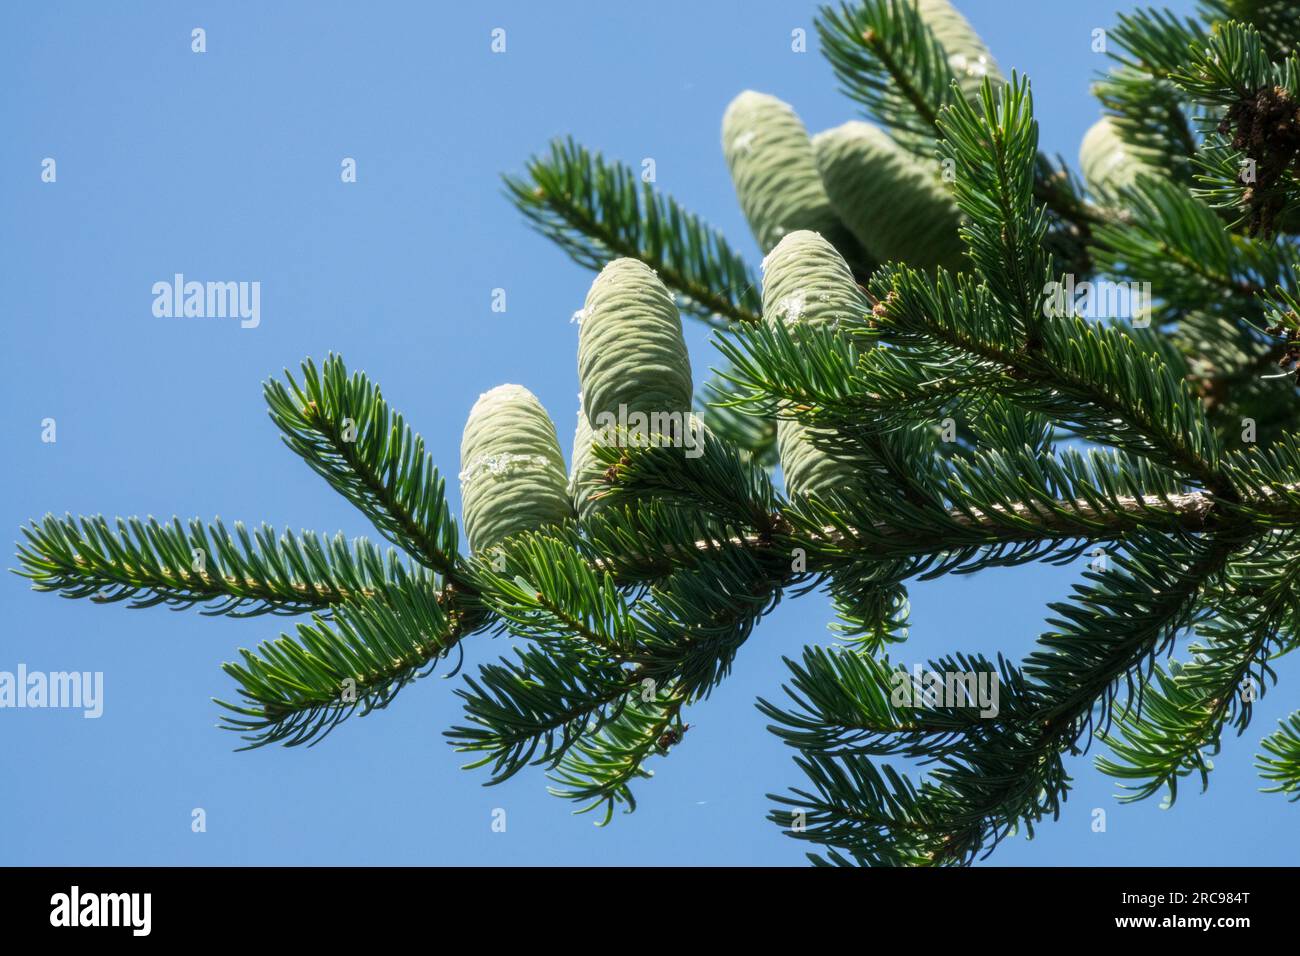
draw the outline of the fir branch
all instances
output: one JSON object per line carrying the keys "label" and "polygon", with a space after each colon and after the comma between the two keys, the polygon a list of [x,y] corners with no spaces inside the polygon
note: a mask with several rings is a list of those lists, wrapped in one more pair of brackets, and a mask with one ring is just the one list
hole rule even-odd
{"label": "fir branch", "polygon": [[1274,782],[1274,786],[1263,788],[1263,792],[1288,794],[1291,802],[1300,801],[1300,711],[1296,711],[1280,723],[1279,729],[1262,740],[1261,745],[1266,753],[1257,755],[1256,764],[1263,779]]}
{"label": "fir branch", "polygon": [[[1069,784],[1059,755],[1075,747],[1096,721],[1105,724],[1120,683],[1140,680],[1141,671],[1200,614],[1202,592],[1242,542],[1228,534],[1201,544],[1185,537],[1151,537],[1131,542],[1127,556],[1117,556],[1118,570],[1089,573],[1091,585],[1077,588],[1074,603],[1052,605],[1060,617],[1051,623],[1059,629],[1044,636],[1016,679],[1001,697],[999,714],[987,722],[975,721],[941,750],[929,781],[919,789],[893,774],[894,785],[886,789],[868,757],[861,753],[834,756],[816,752],[801,765],[820,789],[820,797],[800,792],[783,802],[815,808],[825,819],[810,839],[835,845],[863,863],[964,863],[993,848],[1015,828],[1023,826],[1029,833],[1043,817],[1057,815]],[[865,782],[872,784],[856,791],[845,788]],[[903,725],[904,736],[915,732]],[[807,732],[796,724],[793,733]]]}
{"label": "fir branch", "polygon": [[559,795],[585,803],[579,813],[605,806],[604,824],[618,805],[636,806],[628,783],[647,774],[642,765],[649,756],[667,751],[681,737],[680,710],[686,703],[703,698],[728,672],[735,654],[790,578],[784,557],[773,567],[748,554],[712,551],[709,561],[675,569],[632,605],[624,598],[614,577],[581,537],[552,533],[514,537],[502,546],[491,568],[479,568],[480,599],[514,634],[537,641],[537,646],[518,652],[520,661],[486,666],[462,693],[469,722],[448,732],[460,750],[486,752],[473,766],[492,764],[492,783],[509,778],[529,762],[550,765]]}
{"label": "fir branch", "polygon": [[1193,48],[1187,62],[1171,74],[1172,79],[1191,95],[1206,103],[1222,106],[1230,106],[1250,98],[1263,88],[1281,86],[1293,95],[1300,91],[1295,57],[1288,57],[1279,64],[1274,64],[1258,30],[1251,25],[1231,20],[1222,24],[1206,38],[1205,44]]}
{"label": "fir branch", "polygon": [[611,259],[622,256],[634,257],[654,268],[664,282],[682,296],[681,309],[721,329],[733,323],[761,322],[761,300],[758,282],[743,259],[731,249],[723,236],[621,163],[609,161],[568,139],[551,143],[549,155],[532,157],[527,166],[527,178],[504,176],[508,196],[533,227],[556,243],[578,264],[597,271]]}
{"label": "fir branch", "polygon": [[[1162,532],[1258,534],[1273,528],[1300,525],[1300,443],[1292,442],[1286,449],[1229,456],[1223,463],[1224,478],[1241,485],[1241,494],[1230,498],[1207,491],[1191,491],[1156,465],[1118,453],[1081,455],[1072,451],[1047,459],[1028,446],[1021,451],[990,451],[945,464],[947,479],[934,487],[937,501],[950,501],[946,508],[925,507],[868,485],[851,495],[785,503],[760,522],[762,529],[737,527],[724,533],[704,522],[681,522],[665,507],[639,517],[613,515],[594,525],[596,540],[589,559],[597,570],[614,572],[622,582],[641,580],[640,574],[665,575],[677,568],[700,569],[727,554],[744,551],[779,568],[795,547],[806,550],[809,574],[831,570],[848,561],[922,557],[939,553],[971,554],[985,548],[1043,542],[1053,546],[1119,540],[1145,529]],[[631,469],[622,472],[620,493],[633,498],[639,487]],[[643,449],[630,453],[630,463],[667,450]]]}
{"label": "fir branch", "polygon": [[948,360],[957,373],[956,359],[985,381],[990,373],[997,373],[999,391],[1013,401],[1047,415],[1083,437],[1172,464],[1223,498],[1234,499],[1236,492],[1218,466],[1219,443],[1199,404],[1192,400],[1184,381],[1172,375],[1162,360],[1139,349],[1133,340],[1112,328],[1091,324],[1077,317],[1057,319],[1039,326],[1040,348],[1029,352],[1014,345],[1024,326],[1002,314],[987,294],[964,275],[954,281],[941,275],[937,286],[919,274],[900,268],[887,277],[878,274],[876,319],[907,339],[905,344],[928,348],[927,341],[940,345],[934,360]]}
{"label": "fir branch", "polygon": [[54,591],[71,598],[87,597],[98,603],[128,601],[133,609],[165,604],[181,609],[202,605],[202,614],[238,617],[327,611],[340,603],[373,598],[391,588],[399,567],[392,551],[386,561],[378,549],[362,538],[349,544],[341,534],[324,542],[312,533],[278,535],[265,524],[251,535],[240,522],[235,524],[233,536],[219,519],[206,525],[192,518],[185,528],[177,517],[165,525],[153,519],[117,518],[112,525],[102,516],[77,518],[49,516],[22,529],[28,543],[18,547],[22,576],[30,578],[36,591]]}
{"label": "fir branch", "polygon": [[380,599],[338,606],[330,620],[316,614],[310,623],[298,624],[296,638],[286,635],[259,645],[254,652],[241,648],[242,662],[223,663],[223,670],[237,682],[240,702],[215,701],[226,710],[221,727],[241,733],[249,750],[277,742],[289,746],[315,743],[358,710],[361,716],[386,707],[403,687],[426,674],[474,627],[473,618],[455,607],[454,593],[438,592],[423,575],[404,576]]}
{"label": "fir branch", "polygon": [[589,518],[585,523],[584,533],[596,557],[594,566],[597,570],[612,572],[621,585],[647,584],[666,577],[681,567],[694,567],[709,560],[718,549],[732,546],[731,539],[734,535],[719,535],[717,522],[697,509],[681,508],[662,500],[650,500],[634,505],[611,504]]}
{"label": "fir branch", "polygon": [[[844,93],[862,105],[870,116],[887,128],[898,142],[922,159],[931,160],[942,111],[964,100],[946,52],[911,0],[865,0],[855,6],[822,7],[815,21],[823,53],[828,58]],[[1033,192],[1036,200],[1047,204],[1053,215],[1051,245],[1085,272],[1087,263],[1083,257],[1092,225],[1106,221],[1105,213],[1084,200],[1069,174],[1041,155],[1034,164]]]}
{"label": "fir branch", "polygon": [[623,805],[629,813],[635,810],[636,802],[630,787],[632,780],[654,776],[644,765],[650,756],[665,755],[681,740],[688,726],[681,721],[681,710],[687,699],[677,688],[660,689],[648,703],[635,695],[615,718],[603,723],[568,749],[550,775],[556,786],[549,788],[553,795],[585,804],[574,812],[585,813],[604,808],[597,825],[604,826],[610,822],[617,807]]}
{"label": "fir branch", "polygon": [[959,95],[954,87],[955,77],[945,51],[919,13],[915,3],[904,0],[868,0],[855,8],[843,3],[838,10],[831,6],[822,7],[814,22],[822,49],[839,80],[842,92],[865,107],[868,113],[888,128],[897,141],[918,152],[933,144],[938,113]]}
{"label": "fir branch", "polygon": [[[945,853],[970,854],[996,845],[1019,821],[1028,826],[1050,813],[1055,816],[1065,793],[1065,775],[1058,762],[1061,750],[1077,748],[1080,737],[1096,724],[1106,725],[1121,681],[1131,686],[1144,669],[1200,614],[1203,588],[1221,571],[1241,541],[1226,534],[1208,542],[1152,538],[1130,544],[1128,555],[1116,557],[1117,570],[1090,574],[1092,586],[1076,588],[1075,602],[1051,606],[1061,617],[1051,622],[1060,629],[1040,639],[1040,648],[1028,657],[1022,671],[1031,686],[1032,717],[1011,731],[1000,747],[986,747],[974,754],[968,766],[939,772],[940,784],[957,796],[961,810],[944,812]],[[1014,713],[1017,703],[1014,695],[1008,703]],[[1054,755],[1044,763],[1045,752]]]}
{"label": "fir branch", "polygon": [[1110,30],[1108,35],[1118,49],[1107,51],[1109,57],[1123,67],[1146,74],[1156,80],[1165,80],[1185,67],[1192,48],[1206,42],[1208,35],[1202,24],[1194,18],[1179,16],[1170,11],[1151,8],[1140,8],[1128,13],[1119,12],[1117,25]]}
{"label": "fir branch", "polygon": [[[1293,54],[1275,64],[1263,38],[1253,25],[1231,21],[1221,24],[1202,45],[1194,48],[1187,64],[1170,77],[1186,93],[1223,114],[1215,130],[1220,137],[1207,143],[1202,179],[1207,185],[1199,192],[1219,205],[1238,204],[1250,234],[1273,235],[1297,206],[1300,184],[1300,58]],[[1249,176],[1240,172],[1241,161],[1249,159]]]}
{"label": "fir branch", "polygon": [[458,565],[458,530],[445,500],[445,483],[425,449],[424,442],[389,405],[363,372],[348,374],[341,357],[331,355],[319,371],[309,358],[302,364],[303,386],[286,370],[287,384],[271,380],[263,386],[271,418],[282,431],[284,443],[366,515],[385,538],[406,551],[415,560],[446,577],[449,581],[466,587],[467,581]]}
{"label": "fir branch", "polygon": [[491,561],[478,567],[479,599],[517,637],[544,642],[561,641],[582,647],[593,658],[618,663],[626,660],[637,637],[637,623],[612,572],[601,568],[590,550],[574,532],[561,535],[554,532],[518,535],[499,546]]}
{"label": "fir branch", "polygon": [[753,551],[720,551],[698,567],[679,570],[655,585],[637,609],[643,625],[635,658],[643,676],[656,680],[660,686],[671,685],[690,702],[705,698],[728,674],[737,653],[759,622],[780,601],[785,589],[807,578],[802,572],[794,572],[788,552],[763,548]]}
{"label": "fir branch", "polygon": [[700,418],[707,429],[723,441],[740,449],[758,466],[768,469],[774,468],[778,462],[776,439],[776,423],[772,418],[755,415],[735,402],[729,395],[726,386],[730,371],[724,370],[716,373],[705,385],[697,402],[703,409],[700,413]]}
{"label": "fir branch", "polygon": [[1251,25],[1258,33],[1271,59],[1279,61],[1300,53],[1300,22],[1297,18],[1294,4],[1289,0],[1199,0],[1204,16],[1220,21],[1239,21]]}
{"label": "fir branch", "polygon": [[506,659],[481,667],[477,678],[465,676],[465,686],[455,692],[463,700],[467,723],[443,732],[458,752],[481,753],[485,756],[464,766],[473,770],[491,764],[489,786],[505,781],[530,764],[553,766],[578,739],[619,716],[632,696],[640,692],[640,675],[561,642],[516,649],[517,661]]}
{"label": "fir branch", "polygon": [[1132,217],[1124,223],[1102,227],[1096,234],[1099,245],[1096,256],[1099,268],[1126,280],[1151,282],[1157,276],[1160,298],[1172,309],[1204,308],[1214,297],[1234,297],[1231,307],[1239,310],[1249,306],[1248,299],[1275,285],[1294,282],[1293,254],[1281,247],[1231,236],[1211,209],[1179,186],[1147,177],[1123,192]]}
{"label": "fir branch", "polygon": [[[1070,789],[1063,759],[1101,734],[1115,751],[1102,768],[1129,782],[1138,798],[1205,774],[1225,728],[1246,729],[1253,702],[1235,693],[1243,681],[1274,682],[1271,662],[1294,649],[1300,629],[1300,442],[1292,436],[1294,395],[1259,383],[1280,331],[1290,372],[1296,306],[1293,244],[1252,240],[1225,230],[1219,209],[1241,206],[1251,230],[1291,232],[1300,202],[1300,64],[1294,20],[1277,0],[1206,0],[1209,16],[1235,19],[1212,29],[1153,10],[1120,19],[1117,68],[1098,88],[1124,140],[1169,176],[1142,177],[1105,211],[1089,203],[1069,171],[1041,154],[1027,81],[971,88],[911,0],[871,0],[821,12],[816,25],[840,84],[917,156],[949,158],[974,270],[956,277],[885,266],[872,278],[873,314],[805,334],[763,323],[755,275],[719,234],[624,166],[562,140],[504,184],[531,225],[591,269],[624,255],[650,263],[697,317],[723,331],[724,366],[697,457],[676,448],[602,447],[604,507],[587,522],[507,540],[490,560],[465,561],[439,476],[422,442],[368,380],[335,357],[265,387],[271,415],[288,445],[414,560],[415,571],[371,545],[212,525],[50,517],[24,530],[20,572],[39,590],[141,606],[165,604],[233,615],[315,613],[310,621],[224,666],[239,690],[222,719],[251,746],[313,743],[350,715],[382,708],[472,633],[506,631],[530,643],[465,683],[466,722],[447,734],[498,782],[536,763],[583,812],[635,807],[632,785],[687,732],[681,713],[717,688],[758,624],[787,593],[828,586],[852,647],[804,651],[781,706],[759,701],[811,784],[776,800],[772,819],[828,851],[816,863],[962,864],[1059,811]],[[932,670],[997,673],[1003,694],[996,714],[894,701],[899,672],[882,651],[907,635],[907,581],[1036,561],[1068,562],[1099,542],[1118,545],[1117,570],[1090,572],[1022,666],[959,653],[928,662]],[[1157,333],[1055,318],[1041,308],[1061,263],[1139,280],[1160,276]],[[818,496],[781,497],[770,479],[777,415],[802,423],[815,450],[857,468],[850,480]],[[1258,765],[1275,792],[1300,793],[1300,714],[1264,741]],[[1230,419],[1248,412],[1273,441],[1265,450],[1228,451]],[[1156,663],[1193,627],[1192,661],[1163,668]],[[917,784],[881,759],[921,761],[930,775]],[[1086,455],[1054,444],[1071,436],[1109,448]],[[1259,161],[1260,180],[1241,183],[1238,166],[1246,154]],[[937,422],[961,419],[960,441],[939,440]]]}
{"label": "fir branch", "polygon": [[1170,79],[1171,74],[1184,66],[1193,45],[1205,43],[1205,31],[1195,19],[1181,18],[1166,10],[1140,9],[1128,14],[1119,13],[1117,25],[1107,35],[1116,48],[1106,51],[1117,66],[1094,85],[1093,91],[1112,118],[1114,130],[1145,162],[1163,171],[1173,180],[1185,186],[1191,185],[1191,160],[1199,144],[1192,125],[1201,118],[1189,116],[1195,105]]}
{"label": "fir branch", "polygon": [[[851,754],[932,759],[943,756],[955,744],[984,725],[978,700],[965,695],[954,703],[925,704],[925,688],[906,669],[892,664],[887,656],[876,656],[859,648],[808,647],[800,663],[784,658],[793,676],[790,683],[782,688],[795,706],[786,710],[760,697],[757,709],[774,722],[767,728],[787,744],[807,755],[842,757]],[[924,672],[938,674],[992,674],[1002,686],[1023,694],[1023,682],[1018,672],[999,657],[998,663],[959,654],[926,664]],[[972,687],[954,682],[959,694],[968,694]]]}
{"label": "fir branch", "polygon": [[770,477],[751,460],[739,453],[734,446],[705,429],[700,429],[693,439],[693,447],[675,447],[666,439],[652,446],[636,449],[637,436],[619,435],[613,444],[595,444],[592,449],[599,461],[607,466],[606,486],[596,497],[614,502],[659,499],[679,507],[693,508],[729,525],[771,530],[771,517],[778,499]]}
{"label": "fir branch", "polygon": [[1208,786],[1210,765],[1206,757],[1218,752],[1223,724],[1231,722],[1239,735],[1249,726],[1254,700],[1262,697],[1273,674],[1267,661],[1290,650],[1300,621],[1300,570],[1295,561],[1294,532],[1262,536],[1250,553],[1241,555],[1226,567],[1223,582],[1206,597],[1215,610],[1213,616],[1198,628],[1198,642],[1189,648],[1193,660],[1185,664],[1172,663],[1168,673],[1157,667],[1152,684],[1120,710],[1114,731],[1103,735],[1118,759],[1098,758],[1098,768],[1111,776],[1134,782],[1123,801],[1141,800],[1166,788],[1168,806],[1176,800],[1178,779],[1197,771],[1204,789]]}
{"label": "fir branch", "polygon": [[992,84],[985,78],[977,106],[960,97],[942,111],[937,120],[940,154],[955,164],[955,201],[968,218],[960,231],[977,272],[982,274],[993,297],[1025,323],[1028,349],[1039,346],[1040,299],[1048,268],[1041,247],[1047,225],[1043,211],[1034,205],[1034,175],[1036,167],[1038,134],[1028,82],[1013,73],[1010,83],[1000,89],[996,101]]}
{"label": "fir branch", "polygon": [[920,788],[888,764],[878,766],[865,756],[851,755],[839,760],[821,753],[794,759],[814,789],[793,788],[788,795],[768,794],[768,798],[786,809],[774,809],[767,817],[793,838],[835,848],[825,858],[812,853],[807,856],[814,865],[927,866],[934,858],[925,846],[925,835],[931,825],[925,798],[934,788]]}

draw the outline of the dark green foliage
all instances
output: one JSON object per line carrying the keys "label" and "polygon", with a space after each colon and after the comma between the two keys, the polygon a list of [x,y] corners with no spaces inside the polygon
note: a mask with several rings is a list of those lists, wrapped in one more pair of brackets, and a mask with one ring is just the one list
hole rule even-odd
{"label": "dark green foliage", "polygon": [[299,624],[296,637],[285,636],[260,644],[256,651],[240,650],[244,662],[223,664],[223,669],[238,683],[242,702],[220,704],[230,712],[223,715],[223,725],[244,735],[250,748],[278,742],[291,745],[314,742],[353,713],[383,709],[402,686],[431,671],[434,663],[452,647],[459,636],[427,575],[402,576],[382,599],[340,604],[329,621],[316,615],[310,624]]}
{"label": "dark green foliage", "polygon": [[1280,728],[1261,742],[1266,753],[1258,756],[1257,765],[1263,778],[1273,782],[1273,786],[1265,788],[1265,792],[1287,793],[1292,803],[1300,799],[1300,711],[1296,711],[1282,722]]}
{"label": "dark green foliage", "polygon": [[1199,144],[1200,116],[1193,116],[1194,104],[1169,76],[1185,63],[1190,47],[1206,40],[1198,22],[1155,9],[1140,9],[1128,14],[1119,13],[1117,25],[1108,32],[1108,53],[1117,65],[1095,83],[1093,91],[1114,121],[1115,128],[1123,140],[1137,149],[1150,162],[1159,166],[1171,180],[1183,186],[1192,185],[1192,158]]}
{"label": "dark green foliage", "polygon": [[238,522],[232,535],[220,520],[207,525],[194,518],[185,528],[177,518],[165,526],[153,519],[116,519],[114,530],[103,516],[78,519],[49,517],[22,530],[29,544],[19,546],[19,556],[35,589],[106,603],[127,601],[136,609],[165,603],[179,608],[206,605],[200,613],[238,617],[323,611],[344,601],[371,597],[390,588],[401,569],[393,552],[386,558],[364,538],[349,544],[341,534],[325,543],[308,531],[299,538],[287,531],[279,536],[265,524],[252,535]]}
{"label": "dark green foliage", "polygon": [[758,283],[743,259],[731,250],[724,237],[662,194],[623,163],[611,162],[570,140],[552,142],[549,154],[532,158],[527,167],[527,179],[508,175],[505,179],[508,195],[532,225],[566,251],[578,263],[597,271],[613,258],[635,257],[654,268],[663,282],[683,296],[682,309],[715,325],[758,321],[761,308]]}
{"label": "dark green foliage", "polygon": [[[1296,282],[1300,189],[1288,110],[1300,99],[1299,29],[1290,4],[1265,0],[1215,0],[1194,20],[1146,9],[1122,17],[1110,36],[1115,66],[1096,86],[1123,148],[1144,160],[1126,185],[1089,198],[1066,168],[1041,155],[1028,80],[955,76],[948,51],[910,0],[872,0],[821,11],[817,32],[844,91],[917,157],[947,160],[970,270],[925,272],[892,262],[859,279],[866,307],[825,328],[764,322],[756,275],[720,235],[624,167],[565,140],[505,183],[529,222],[587,268],[634,256],[655,269],[686,311],[714,326],[722,363],[707,387],[700,455],[628,441],[594,447],[599,513],[510,537],[490,552],[467,558],[425,445],[366,378],[334,358],[265,388],[272,418],[289,446],[362,512],[411,562],[370,545],[211,525],[49,517],[25,530],[19,561],[35,589],[135,606],[200,604],[208,614],[313,613],[311,621],[226,665],[240,696],[223,718],[249,745],[314,743],[349,715],[380,709],[467,638],[508,634],[509,652],[463,679],[464,721],[445,733],[496,784],[535,764],[550,774],[554,791],[607,823],[661,758],[690,738],[684,712],[700,713],[763,617],[784,598],[822,587],[834,601],[840,643],[789,654],[790,682],[758,705],[808,781],[773,799],[771,819],[830,865],[965,865],[1061,813],[1071,787],[1064,759],[1101,743],[1100,765],[1133,801],[1209,781],[1213,754],[1250,726],[1255,702],[1278,683],[1274,663],[1300,643],[1300,395],[1300,297]],[[1094,558],[1026,659],[934,654],[929,671],[997,677],[995,713],[964,699],[899,699],[898,648],[909,638],[908,583],[1041,561],[1062,563]],[[817,495],[786,495],[772,476],[778,416],[807,427],[817,450],[862,479]],[[1066,281],[1151,282],[1150,312],[1087,318],[1049,307]],[[1300,800],[1300,713],[1263,740],[1258,766],[1268,790]],[[1241,181],[1247,155],[1261,177]]]}
{"label": "dark green foliage", "polygon": [[933,145],[935,124],[940,110],[961,97],[953,85],[956,80],[947,52],[913,5],[903,0],[869,0],[860,4],[822,7],[816,25],[823,52],[837,75],[842,91],[885,127],[898,142],[929,158]]}
{"label": "dark green foliage", "polygon": [[302,386],[286,371],[286,383],[267,381],[264,390],[272,420],[281,429],[285,443],[348,500],[358,507],[384,536],[428,568],[451,576],[457,574],[458,530],[445,502],[444,482],[424,448],[424,442],[383,399],[381,393],[361,372],[349,375],[340,357],[331,356],[320,371],[309,358],[302,366]]}

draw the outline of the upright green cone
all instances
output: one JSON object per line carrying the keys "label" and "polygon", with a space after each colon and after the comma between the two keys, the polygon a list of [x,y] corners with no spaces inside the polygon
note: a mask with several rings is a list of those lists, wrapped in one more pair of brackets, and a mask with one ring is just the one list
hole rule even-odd
{"label": "upright green cone", "polygon": [[792,233],[784,238],[763,262],[763,315],[769,323],[782,322],[787,326],[834,327],[846,319],[860,319],[870,312],[870,306],[845,261],[833,246],[817,233],[804,230]]}
{"label": "upright green cone", "polygon": [[507,383],[482,394],[471,410],[462,437],[460,474],[464,524],[470,547],[476,553],[488,550],[511,535],[562,522],[573,515],[566,488],[564,462],[553,423],[537,398],[524,387]]}
{"label": "upright green cone", "polygon": [[811,143],[826,192],[839,215],[871,257],[880,262],[899,262],[928,271],[940,266],[957,272],[967,264],[959,231],[961,214],[942,176],[938,161],[922,161],[896,144],[885,132],[865,122],[851,121],[816,135]]}
{"label": "upright green cone", "polygon": [[918,11],[946,52],[949,65],[964,95],[969,99],[977,95],[986,75],[996,84],[1003,81],[1000,71],[990,51],[964,16],[947,0],[916,0]]}
{"label": "upright green cone", "polygon": [[[593,447],[600,437],[591,427],[584,412],[579,410],[574,437],[568,485],[568,492],[574,510],[580,521],[586,522],[604,507],[608,499],[592,497],[607,486],[604,477],[608,466],[593,452]],[[709,428],[697,415],[683,415],[686,442],[682,454],[702,455]]]}
{"label": "upright green cone", "polygon": [[810,436],[814,431],[794,419],[777,419],[777,449],[788,494],[816,497],[850,489],[858,479],[858,471],[846,462],[833,458],[824,450],[813,444]]}
{"label": "upright green cone", "polygon": [[1121,137],[1112,118],[1104,116],[1089,128],[1081,142],[1079,154],[1080,167],[1087,187],[1095,195],[1106,198],[1113,198],[1119,190],[1134,183],[1140,173],[1159,173],[1159,168],[1149,162],[1141,149],[1125,142]]}
{"label": "upright green cone", "polygon": [[808,133],[793,108],[775,97],[746,90],[731,101],[722,120],[722,146],[741,208],[762,251],[767,254],[786,234],[803,229],[817,231],[855,259],[862,258],[857,242],[836,216],[818,173]]}
{"label": "upright green cone", "polygon": [[680,317],[671,293],[651,268],[638,260],[627,258],[610,261],[592,283],[580,316],[578,367],[584,409],[593,430],[602,427],[601,414],[626,417],[635,412],[646,414],[689,411],[692,397],[692,375]]}
{"label": "upright green cone", "polygon": [[[792,329],[792,335],[797,341],[799,328],[836,328],[843,322],[860,319],[870,312],[870,305],[857,285],[847,264],[832,245],[816,233],[801,231],[786,236],[764,260],[763,290],[764,320],[772,324],[782,324]],[[777,424],[777,446],[788,493],[814,496],[842,490],[858,480],[856,469],[849,463],[832,457],[810,441],[810,429],[794,419],[779,418]]]}
{"label": "upright green cone", "polygon": [[599,509],[601,503],[589,497],[602,481],[604,466],[591,450],[595,441],[617,442],[630,433],[657,434],[681,441],[687,437],[693,391],[692,375],[680,317],[671,293],[651,268],[636,259],[624,258],[609,262],[592,283],[580,315],[578,369],[583,405],[575,435],[569,489],[580,517],[585,519]]}

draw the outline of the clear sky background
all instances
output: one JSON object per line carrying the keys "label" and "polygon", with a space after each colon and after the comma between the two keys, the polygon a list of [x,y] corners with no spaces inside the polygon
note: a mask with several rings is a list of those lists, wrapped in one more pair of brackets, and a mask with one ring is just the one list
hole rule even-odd
{"label": "clear sky background", "polygon": [[[261,380],[332,350],[372,376],[422,433],[445,472],[456,474],[461,426],[476,396],[500,382],[524,383],[543,400],[568,446],[577,400],[574,324],[591,276],[526,227],[501,194],[499,178],[562,133],[631,163],[653,156],[660,185],[758,259],[721,158],[718,124],[728,100],[747,87],[787,99],[814,132],[858,115],[816,49],[812,3],[60,3],[11,2],[0,11],[0,258],[5,296],[0,384],[0,524],[16,539],[20,524],[47,511],[216,518],[374,537],[366,521],[282,445],[261,401]],[[765,731],[754,697],[778,695],[786,656],[830,638],[828,602],[816,595],[782,605],[741,651],[732,677],[689,716],[688,737],[636,791],[641,808],[600,830],[547,792],[540,770],[489,789],[440,736],[460,715],[452,682],[435,676],[405,690],[388,710],[348,722],[317,747],[236,753],[209,697],[233,694],[219,663],[292,625],[267,617],[246,621],[62,600],[9,575],[0,584],[0,669],[104,671],[106,702],[101,720],[59,710],[0,710],[0,864],[802,864],[804,847],[764,820],[768,793],[803,783],[789,751]],[[1190,783],[1172,810],[1114,802],[1116,783],[1075,758],[1075,787],[1059,822],[1003,845],[990,861],[999,864],[1287,864],[1296,861],[1298,808],[1260,792],[1251,762],[1257,743],[1289,709],[1286,665],[1244,739],[1230,739],[1204,796]],[[1099,114],[1087,86],[1104,59],[1089,50],[1091,29],[1112,24],[1116,0],[1047,3],[965,0],[960,4],[1003,64],[1031,75],[1043,145],[1074,160],[1081,135]],[[915,587],[913,637],[897,658],[908,663],[959,650],[1022,656],[1042,629],[1047,602],[1062,598],[1085,567],[1007,569]],[[151,285],[179,271],[194,280],[260,280],[262,324],[153,317]],[[716,358],[702,327],[687,323],[697,382]],[[506,639],[468,641],[468,668],[508,651]],[[341,158],[357,159],[359,183],[340,183]],[[810,51],[791,53],[790,31],[808,29]],[[507,53],[489,52],[492,28],[507,29]],[[42,158],[57,159],[58,183],[40,182]],[[208,52],[191,53],[190,30],[206,28]],[[57,419],[57,444],[41,443],[43,418]],[[492,289],[507,290],[507,313],[491,312]],[[191,833],[192,809],[206,810],[207,833]],[[507,810],[507,832],[491,831],[492,809]],[[1093,808],[1107,809],[1107,832],[1092,832]]]}

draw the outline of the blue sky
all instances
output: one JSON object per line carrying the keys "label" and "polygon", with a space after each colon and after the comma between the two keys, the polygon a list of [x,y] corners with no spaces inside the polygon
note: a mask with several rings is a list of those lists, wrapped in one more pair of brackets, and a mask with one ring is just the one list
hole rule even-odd
{"label": "blue sky", "polygon": [[[333,350],[372,375],[425,437],[436,460],[454,476],[462,422],[477,395],[502,381],[526,384],[548,407],[566,445],[577,404],[574,324],[591,277],[526,227],[501,194],[499,178],[562,133],[631,163],[653,156],[660,185],[759,259],[735,201],[719,145],[719,120],[730,97],[751,87],[791,101],[813,132],[856,117],[811,37],[813,6],[798,3],[198,4],[17,4],[0,11],[0,238],[5,286],[0,525],[11,530],[49,511],[214,518],[375,537],[364,520],[281,444],[261,401],[261,380]],[[0,669],[103,671],[104,717],[54,710],[0,710],[0,864],[802,864],[804,848],[764,821],[766,794],[803,782],[787,750],[766,732],[753,698],[776,695],[786,673],[780,657],[828,640],[828,603],[818,595],[783,604],[742,650],[732,677],[689,718],[688,738],[637,790],[641,808],[602,830],[547,793],[540,771],[488,789],[440,737],[460,717],[451,682],[434,677],[405,690],[390,709],[346,724],[317,748],[236,753],[209,698],[232,692],[219,664],[284,628],[283,619],[234,620],[59,600],[10,575],[0,586]],[[1259,792],[1251,761],[1257,742],[1290,707],[1279,689],[1264,699],[1245,738],[1230,740],[1204,797],[1190,786],[1170,812],[1151,801],[1121,808],[1088,757],[1071,762],[1076,786],[1059,822],[1003,845],[991,861],[1002,864],[1281,864],[1295,861],[1295,806]],[[1098,112],[1087,85],[1103,59],[1089,50],[1090,30],[1113,23],[1113,1],[1031,5],[969,0],[960,4],[1004,65],[1031,75],[1044,148],[1070,157]],[[1003,570],[915,587],[913,639],[898,657],[909,662],[959,650],[1022,656],[1042,628],[1046,605],[1079,580],[1083,565]],[[180,272],[192,278],[261,282],[261,324],[153,317],[151,286]],[[698,381],[715,359],[705,331],[687,326]],[[507,652],[506,640],[473,640],[467,667]],[[809,30],[810,52],[790,52],[790,30]],[[358,183],[340,183],[342,158],[357,159]],[[506,29],[507,53],[489,52],[492,28]],[[207,53],[191,53],[191,28],[206,29]],[[57,183],[39,181],[43,158],[56,158]],[[41,442],[41,419],[57,420],[57,443]],[[506,313],[490,311],[493,288],[507,290]],[[1107,809],[1107,832],[1091,831],[1093,808]],[[207,832],[190,832],[193,808],[206,811]],[[507,832],[492,832],[493,809],[507,810]]]}

